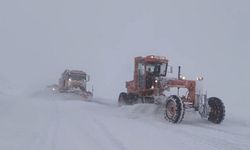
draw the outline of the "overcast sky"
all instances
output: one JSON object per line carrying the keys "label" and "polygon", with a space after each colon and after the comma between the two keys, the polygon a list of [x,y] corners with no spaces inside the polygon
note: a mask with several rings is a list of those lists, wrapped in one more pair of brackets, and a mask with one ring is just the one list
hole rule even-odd
{"label": "overcast sky", "polygon": [[120,92],[125,90],[125,81],[132,80],[133,66],[133,58],[136,56],[152,54],[167,56],[172,66],[176,67],[181,64],[184,74],[190,78],[194,78],[198,75],[204,75],[206,86],[210,96],[219,96],[225,100],[236,101],[248,98],[250,72],[249,68],[250,30],[250,2],[246,0],[209,0],[205,1],[199,0],[156,0],[152,1],[148,0],[62,0],[0,0],[0,69],[1,76],[15,83],[24,87],[41,86],[56,83],[64,69],[83,69],[91,75],[91,83],[94,87],[96,96],[106,98],[117,98]]}

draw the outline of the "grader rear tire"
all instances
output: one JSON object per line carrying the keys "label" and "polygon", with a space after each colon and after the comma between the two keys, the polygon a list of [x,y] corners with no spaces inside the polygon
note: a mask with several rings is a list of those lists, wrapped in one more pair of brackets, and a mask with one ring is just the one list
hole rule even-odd
{"label": "grader rear tire", "polygon": [[221,99],[220,99],[216,97],[212,97],[208,99],[208,103],[210,107],[211,111],[210,109],[208,120],[212,122],[212,123],[219,124],[224,120],[225,116],[225,107]]}
{"label": "grader rear tire", "polygon": [[184,104],[180,97],[176,95],[173,95],[169,97],[166,102],[165,113],[165,119],[169,121],[170,122],[175,123],[179,123],[183,120],[185,112],[185,109]]}
{"label": "grader rear tire", "polygon": [[131,105],[139,103],[138,102],[138,95],[132,93],[128,93],[128,100],[127,101],[128,105]]}
{"label": "grader rear tire", "polygon": [[128,102],[128,94],[124,92],[123,92],[121,93],[120,93],[118,101],[118,105],[120,106],[125,105],[129,105],[127,104]]}

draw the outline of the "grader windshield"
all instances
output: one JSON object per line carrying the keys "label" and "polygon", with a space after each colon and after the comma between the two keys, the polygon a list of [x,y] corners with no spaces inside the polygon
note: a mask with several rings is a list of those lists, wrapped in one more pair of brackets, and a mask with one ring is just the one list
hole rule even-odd
{"label": "grader windshield", "polygon": [[165,63],[148,63],[146,66],[146,71],[151,72],[153,74],[155,74],[153,75],[159,77],[162,76],[166,76],[167,68],[167,64]]}

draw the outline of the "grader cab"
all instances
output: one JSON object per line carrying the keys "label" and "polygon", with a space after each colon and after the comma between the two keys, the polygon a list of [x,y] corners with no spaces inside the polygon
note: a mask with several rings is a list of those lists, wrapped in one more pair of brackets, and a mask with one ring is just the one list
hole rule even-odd
{"label": "grader cab", "polygon": [[[178,78],[166,77],[168,73],[172,73],[172,68],[168,64],[168,60],[166,57],[150,55],[145,57],[136,57],[134,67],[134,80],[126,82],[127,92],[120,93],[118,101],[119,105],[131,105],[139,103],[153,103],[157,104],[164,105],[165,111],[165,119],[171,122],[176,123],[180,123],[183,118],[185,113],[185,109],[192,109],[199,112],[202,118],[205,118],[212,122],[217,124],[221,123],[224,119],[225,113],[225,108],[223,102],[219,98],[215,97],[207,98],[207,95],[203,93],[203,90],[197,88],[197,84],[204,78],[198,78],[198,81],[194,80],[188,80],[183,76],[181,75],[181,71],[179,66],[178,73]],[[170,89],[174,87],[177,91],[177,94],[170,95]],[[181,95],[179,91],[181,89],[186,89],[187,91],[185,95]]]}
{"label": "grader cab", "polygon": [[134,80],[127,82],[126,83],[126,87],[128,91],[128,93],[133,93],[138,95],[139,96],[149,96],[153,95],[158,94],[159,86],[160,86],[157,79],[158,78],[166,76],[167,70],[168,62],[165,57],[148,56],[146,57],[137,57],[136,56],[135,61]]}

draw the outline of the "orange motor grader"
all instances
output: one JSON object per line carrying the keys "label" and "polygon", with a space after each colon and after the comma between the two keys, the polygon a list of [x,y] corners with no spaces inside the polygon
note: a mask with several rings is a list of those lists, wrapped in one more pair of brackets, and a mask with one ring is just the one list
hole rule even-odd
{"label": "orange motor grader", "polygon": [[[178,78],[173,78],[167,77],[167,73],[172,73],[172,67],[168,65],[168,60],[166,57],[150,55],[145,57],[136,57],[134,67],[134,80],[126,82],[127,92],[120,93],[118,101],[119,105],[131,105],[139,103],[152,103],[159,104],[164,106],[164,113],[165,119],[173,123],[180,123],[184,117],[185,111],[187,109],[193,109],[194,111],[198,111],[202,118],[208,119],[210,121],[217,124],[221,123],[224,119],[225,113],[225,108],[223,102],[218,97],[213,97],[207,98],[207,94],[204,94],[202,88],[198,88],[198,85],[202,83],[203,78],[201,77],[197,78],[197,80],[188,80],[183,76],[181,75],[180,66],[178,72]],[[176,94],[170,96],[170,92],[171,87],[176,89]],[[179,91],[183,89],[186,91],[182,96]]]}

